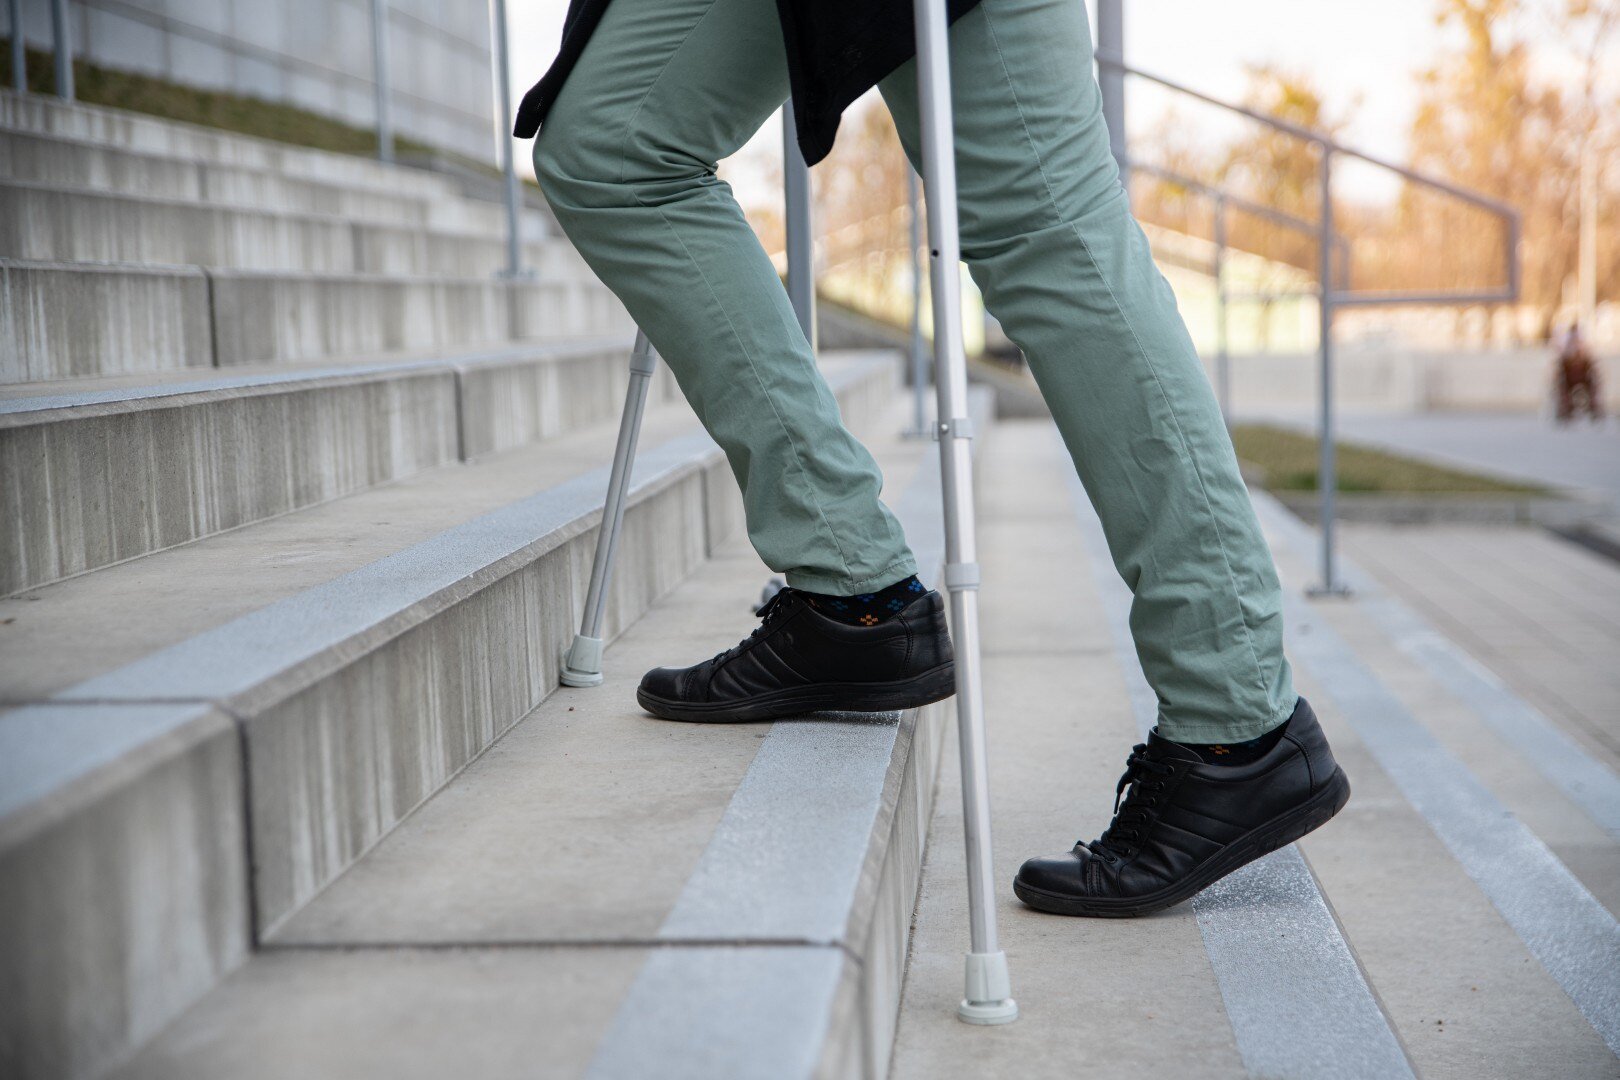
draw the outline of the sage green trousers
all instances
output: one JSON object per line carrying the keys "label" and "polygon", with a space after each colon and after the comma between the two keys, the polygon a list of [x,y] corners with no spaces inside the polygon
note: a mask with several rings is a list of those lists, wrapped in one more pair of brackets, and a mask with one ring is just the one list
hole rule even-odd
{"label": "sage green trousers", "polygon": [[[1141,664],[1160,701],[1160,733],[1186,743],[1254,738],[1287,719],[1296,702],[1283,649],[1280,587],[1219,412],[1170,290],[1129,210],[1102,120],[1083,0],[984,0],[949,31],[963,256],[991,311],[1025,354],[1104,526],[1112,557],[1134,595],[1131,624]],[[749,536],[762,559],[796,587],[835,595],[874,591],[918,570],[898,522],[880,500],[881,476],[871,456],[844,427],[776,273],[716,167],[753,135],[789,95],[784,50],[774,0],[613,0],[551,111],[534,149],[538,180],[566,234],[656,345],[703,423],[725,452],[743,493]],[[898,69],[880,85],[909,156],[919,158],[915,62]],[[1050,568],[1054,576],[1083,572],[1076,562]]]}

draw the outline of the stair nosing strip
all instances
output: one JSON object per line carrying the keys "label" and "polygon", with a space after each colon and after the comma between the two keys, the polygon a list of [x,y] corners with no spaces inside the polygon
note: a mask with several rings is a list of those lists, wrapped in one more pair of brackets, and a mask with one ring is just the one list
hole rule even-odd
{"label": "stair nosing strip", "polygon": [[0,426],[13,416],[12,425],[27,424],[42,413],[64,413],[74,410],[125,405],[134,410],[150,402],[154,408],[174,406],[174,399],[193,395],[246,396],[258,393],[282,393],[395,376],[477,370],[530,361],[559,361],[628,345],[622,338],[603,336],[560,342],[506,345],[467,353],[392,359],[363,360],[351,365],[330,364],[238,375],[223,374],[204,378],[98,390],[88,389],[65,393],[0,399]]}
{"label": "stair nosing strip", "polygon": [[[55,694],[50,701],[140,701],[181,698],[229,703],[329,652],[334,647],[376,629],[488,567],[541,544],[554,546],[568,538],[559,534],[599,512],[608,469],[602,466],[475,518],[366,565]],[[705,433],[675,437],[638,456],[630,496],[632,504],[711,462],[720,452]]]}

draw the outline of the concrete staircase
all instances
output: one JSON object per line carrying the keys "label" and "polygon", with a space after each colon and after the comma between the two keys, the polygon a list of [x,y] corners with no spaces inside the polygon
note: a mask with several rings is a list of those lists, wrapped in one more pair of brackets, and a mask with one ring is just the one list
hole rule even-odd
{"label": "concrete staircase", "polygon": [[[1355,784],[1356,798],[1331,825],[1156,918],[1093,924],[1045,916],[996,897],[1023,1018],[1006,1029],[971,1029],[954,1019],[966,933],[950,703],[911,713],[713,727],[654,722],[632,703],[643,669],[696,659],[737,640],[766,571],[748,548],[729,468],[661,371],[646,424],[610,604],[604,686],[559,690],[557,664],[576,623],[600,512],[632,328],[540,215],[528,223],[536,281],[500,282],[481,264],[499,221],[440,177],[102,111],[0,94],[1,198],[43,208],[44,219],[2,224],[0,349],[0,1076],[267,1077],[911,1078],[1142,1076],[1340,1078],[1614,1077],[1620,1061],[1620,762],[1603,657],[1620,645],[1620,569],[1534,536],[1476,572],[1463,544],[1409,558],[1397,536],[1363,548],[1378,576],[1348,566],[1356,600],[1309,602],[1311,532],[1262,494],[1258,507],[1287,585],[1291,657]],[[993,420],[976,396],[988,711],[1000,881],[1024,858],[1099,829],[1121,761],[1157,708],[1131,653],[1124,589],[1049,423]],[[925,575],[942,559],[936,447],[899,436],[909,417],[893,354],[847,352],[825,362],[846,419],[875,452]],[[402,256],[381,273],[360,269],[373,252],[433,252],[481,269],[440,277]],[[118,257],[205,259],[185,264],[83,262],[104,227],[129,229]],[[1514,627],[1500,675],[1452,642],[1462,626],[1480,642]],[[207,258],[258,263],[249,229],[287,263],[232,269]],[[1539,686],[1534,669],[1573,655]]]}
{"label": "concrete staircase", "polygon": [[[626,377],[632,324],[538,212],[524,220],[534,280],[498,280],[500,208],[465,198],[443,177],[102,110],[0,93],[0,786],[0,1073],[10,1077],[98,1077],[128,1059],[254,955],[287,936],[302,911],[521,719],[553,698],[559,660],[577,624]],[[654,386],[608,610],[611,637],[738,541],[742,510],[729,469],[661,369]],[[888,424],[899,365],[891,354],[832,357],[826,370],[851,427],[871,434]],[[762,570],[734,595],[745,601],[765,579]]]}

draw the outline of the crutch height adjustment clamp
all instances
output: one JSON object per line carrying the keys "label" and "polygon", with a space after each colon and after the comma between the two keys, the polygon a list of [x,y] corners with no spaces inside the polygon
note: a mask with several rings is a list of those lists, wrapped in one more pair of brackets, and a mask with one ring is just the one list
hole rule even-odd
{"label": "crutch height adjustment clamp", "polygon": [[975,561],[965,563],[946,563],[944,570],[944,580],[948,590],[963,589],[978,589],[980,585],[980,565]]}
{"label": "crutch height adjustment clamp", "polygon": [[972,418],[964,416],[945,419],[938,421],[935,435],[937,440],[953,437],[971,440],[976,436]]}

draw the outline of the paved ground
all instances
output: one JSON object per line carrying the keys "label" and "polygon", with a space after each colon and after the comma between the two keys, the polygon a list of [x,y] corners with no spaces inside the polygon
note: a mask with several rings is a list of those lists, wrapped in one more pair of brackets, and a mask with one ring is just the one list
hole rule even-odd
{"label": "paved ground", "polygon": [[1458,526],[1406,527],[1348,525],[1343,534],[1347,554],[1415,608],[1434,625],[1612,769],[1620,771],[1620,590],[1620,565],[1538,529]]}
{"label": "paved ground", "polygon": [[[1295,908],[1260,874],[1231,891],[1137,921],[1072,921],[1027,910],[1004,888],[997,905],[1023,1019],[1005,1029],[975,1030],[954,1019],[966,939],[957,761],[947,754],[924,873],[892,1075],[899,1078],[1309,1075],[1339,1077],[1409,1074],[1345,1061],[1331,1030],[1360,1020],[1391,1033],[1417,1075],[1432,1078],[1615,1077],[1620,987],[1620,823],[1614,819],[1620,691],[1613,664],[1620,633],[1620,567],[1533,529],[1346,529],[1348,555],[1372,575],[1358,600],[1307,603],[1298,588],[1312,578],[1310,540],[1269,501],[1262,514],[1290,594],[1291,649],[1300,688],[1315,703],[1356,792],[1343,814],[1301,844],[1292,885],[1332,911],[1327,931],[1308,931],[1309,904]],[[1093,836],[1105,824],[1115,780],[1138,730],[1133,713],[1134,661],[1109,631],[1113,571],[1067,494],[1062,449],[1042,424],[1000,424],[986,441],[983,521],[986,678],[999,882],[1008,882],[1022,858]],[[1569,748],[1596,784],[1584,789],[1549,767],[1552,746]],[[1341,1005],[1324,986],[1335,976],[1350,980]],[[1324,1006],[1312,1024],[1298,1019],[1310,998]],[[1513,889],[1531,880],[1540,900],[1525,902]],[[1603,959],[1576,972],[1569,956]]]}

